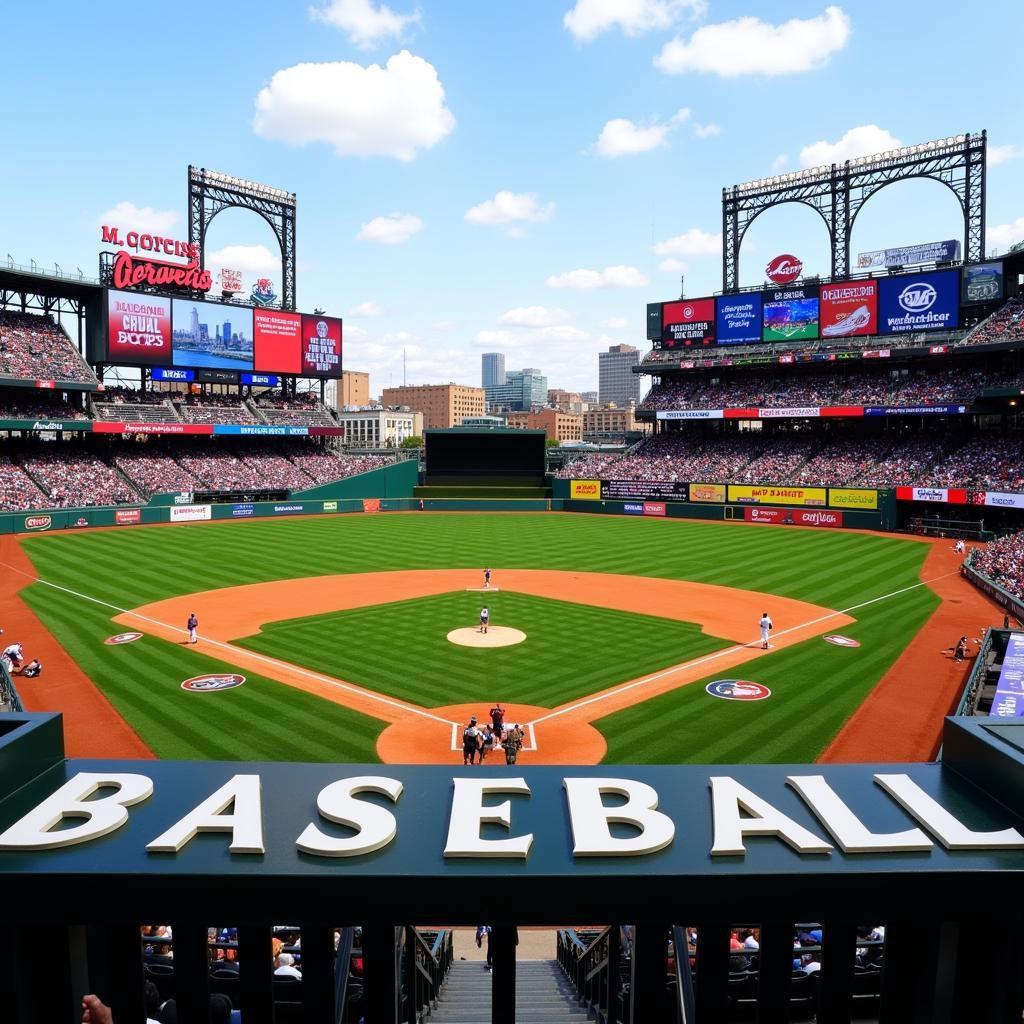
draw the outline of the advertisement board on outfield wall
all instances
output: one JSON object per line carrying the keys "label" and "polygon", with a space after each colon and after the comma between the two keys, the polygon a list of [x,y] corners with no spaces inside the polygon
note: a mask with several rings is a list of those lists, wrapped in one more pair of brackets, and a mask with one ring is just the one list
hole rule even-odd
{"label": "advertisement board on outfield wall", "polygon": [[828,488],[828,505],[832,507],[853,509],[874,510],[878,508],[878,491],[870,489],[842,488]]}
{"label": "advertisement board on outfield wall", "polygon": [[611,500],[625,500],[656,498],[683,501],[687,500],[687,486],[685,482],[669,481],[607,480],[601,482],[601,498]]}
{"label": "advertisement board on outfield wall", "polygon": [[898,500],[929,502],[939,503],[968,504],[968,494],[967,489],[919,487],[910,487],[902,486],[896,488],[896,496]]}
{"label": "advertisement board on outfield wall", "polygon": [[817,510],[749,507],[744,509],[744,520],[750,522],[819,527],[843,527],[843,512],[823,509]]}
{"label": "advertisement board on outfield wall", "polygon": [[726,499],[726,484],[690,483],[689,488],[689,501],[694,502],[707,502],[724,503]]}
{"label": "advertisement board on outfield wall", "polygon": [[115,511],[114,519],[115,525],[136,525],[142,522],[141,509],[119,509]]}
{"label": "advertisement board on outfield wall", "polygon": [[574,500],[601,500],[601,480],[570,480],[570,498]]}
{"label": "advertisement board on outfield wall", "polygon": [[198,505],[170,506],[169,513],[171,522],[185,522],[204,521],[212,519],[212,506],[208,505]]}
{"label": "advertisement board on outfield wall", "polygon": [[825,506],[826,502],[826,489],[822,487],[817,488],[795,487],[782,487],[755,485],[728,485],[728,501],[747,504]]}
{"label": "advertisement board on outfield wall", "polygon": [[987,506],[1000,507],[1024,508],[1024,494],[1005,492],[984,492],[984,503]]}

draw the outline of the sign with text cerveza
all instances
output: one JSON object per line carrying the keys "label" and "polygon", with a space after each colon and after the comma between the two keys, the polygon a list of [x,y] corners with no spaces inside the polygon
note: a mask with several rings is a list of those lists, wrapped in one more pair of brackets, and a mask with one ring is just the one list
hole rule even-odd
{"label": "sign with text cerveza", "polygon": [[686,482],[669,481],[615,480],[601,480],[601,498],[607,500],[623,499],[628,500],[653,498],[680,501],[686,501],[688,497],[688,487]]}
{"label": "sign with text cerveza", "polygon": [[382,895],[351,884],[355,879],[387,879],[391,885],[414,886],[429,914],[439,912],[441,893],[430,884],[479,878],[483,869],[500,874],[505,893],[523,895],[541,879],[585,882],[616,878],[661,886],[671,879],[734,887],[752,873],[800,883],[813,875],[921,883],[922,875],[955,876],[964,883],[970,872],[1021,871],[1024,840],[1011,811],[941,764],[886,765],[600,766],[535,766],[481,773],[445,766],[70,760],[0,803],[0,880],[26,897],[39,885],[74,885],[78,911],[110,900],[110,890],[89,881],[117,876],[119,895],[159,881],[162,896],[184,891],[203,875],[226,887],[244,878],[334,881],[348,886],[350,906]]}

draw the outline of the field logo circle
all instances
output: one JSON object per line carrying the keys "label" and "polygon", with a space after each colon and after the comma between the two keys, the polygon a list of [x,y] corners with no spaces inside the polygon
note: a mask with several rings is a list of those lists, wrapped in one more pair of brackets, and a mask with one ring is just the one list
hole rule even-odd
{"label": "field logo circle", "polygon": [[238,674],[213,673],[189,678],[181,683],[181,688],[193,692],[218,692],[240,686],[246,681],[246,677]]}
{"label": "field logo circle", "polygon": [[765,699],[771,696],[771,691],[768,687],[756,682],[746,680],[724,679],[707,684],[706,691],[710,695],[721,699],[743,701],[757,701]]}
{"label": "field logo circle", "polygon": [[103,641],[107,645],[120,645],[130,643],[142,638],[143,634],[140,632],[125,632],[107,638]]}
{"label": "field logo circle", "polygon": [[852,648],[858,648],[862,645],[859,641],[842,635],[830,634],[822,637],[828,643],[838,646]]}

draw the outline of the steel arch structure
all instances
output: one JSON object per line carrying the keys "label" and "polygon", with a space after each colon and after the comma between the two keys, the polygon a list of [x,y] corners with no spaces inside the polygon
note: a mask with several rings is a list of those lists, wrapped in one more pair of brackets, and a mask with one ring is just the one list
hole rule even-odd
{"label": "steel arch structure", "polygon": [[205,239],[210,224],[217,215],[228,208],[239,208],[252,211],[265,219],[273,231],[280,247],[282,268],[281,305],[284,310],[295,311],[296,304],[296,194],[279,189],[190,165],[188,171],[189,241],[199,247],[201,266],[205,269]]}
{"label": "steel arch structure", "polygon": [[985,209],[987,132],[983,130],[834,164],[766,178],[722,189],[723,291],[731,292],[739,289],[739,256],[743,239],[752,222],[766,210],[787,203],[799,203],[815,209],[823,219],[830,236],[833,278],[842,278],[850,272],[850,244],[853,225],[860,210],[872,195],[894,182],[918,178],[937,180],[951,189],[959,201],[964,220],[963,249],[966,262],[982,261],[985,250]]}

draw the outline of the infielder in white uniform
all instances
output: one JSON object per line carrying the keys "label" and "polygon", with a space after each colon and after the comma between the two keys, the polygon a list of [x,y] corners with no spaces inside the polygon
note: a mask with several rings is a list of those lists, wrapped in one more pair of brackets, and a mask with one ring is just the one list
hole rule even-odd
{"label": "infielder in white uniform", "polygon": [[480,616],[480,632],[485,634],[488,632],[489,616],[489,611],[486,606],[481,609]]}
{"label": "infielder in white uniform", "polygon": [[761,635],[761,648],[765,650],[769,649],[769,633],[773,627],[773,623],[767,612],[764,612],[759,622]]}

